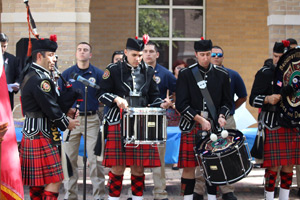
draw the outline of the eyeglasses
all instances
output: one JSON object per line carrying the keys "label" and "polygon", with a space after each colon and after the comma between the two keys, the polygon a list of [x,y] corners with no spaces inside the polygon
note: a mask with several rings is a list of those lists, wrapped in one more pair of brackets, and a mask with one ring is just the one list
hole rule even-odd
{"label": "eyeglasses", "polygon": [[224,56],[223,55],[222,53],[211,53],[211,57],[216,57],[216,56],[220,58]]}

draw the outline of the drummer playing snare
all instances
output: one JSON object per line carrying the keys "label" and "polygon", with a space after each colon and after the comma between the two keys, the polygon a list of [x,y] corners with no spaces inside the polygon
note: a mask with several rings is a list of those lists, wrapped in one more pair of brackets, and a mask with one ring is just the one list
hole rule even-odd
{"label": "drummer playing snare", "polygon": [[105,117],[109,125],[107,132],[107,141],[105,147],[103,165],[110,168],[108,185],[109,189],[109,194],[108,199],[112,199],[116,200],[120,198],[122,187],[123,174],[126,167],[131,167],[131,179],[132,199],[142,199],[143,195],[145,175],[144,174],[144,167],[160,167],[160,161],[157,148],[147,144],[139,146],[135,148],[123,148],[120,126],[120,109],[125,109],[129,107],[145,107],[149,104],[160,106],[162,108],[168,108],[173,105],[169,99],[163,100],[159,98],[160,94],[156,83],[154,79],[154,69],[144,64],[142,57],[144,45],[148,42],[150,36],[144,35],[143,40],[128,38],[124,55],[123,62],[120,61],[114,64],[110,64],[105,70],[101,84],[102,86],[97,95],[99,100],[110,108]]}
{"label": "drummer playing snare", "polygon": [[[222,127],[226,126],[226,117],[230,114],[230,110],[232,106],[230,94],[230,85],[228,72],[222,68],[211,64],[211,54],[212,44],[211,40],[205,40],[203,39],[194,43],[195,55],[198,62],[188,67],[181,70],[177,81],[176,96],[176,108],[182,114],[180,127],[182,131],[178,166],[183,169],[181,181],[181,194],[186,199],[192,200],[195,183],[195,167],[198,165],[193,148],[196,146],[196,136],[203,131],[209,131],[217,126]],[[207,98],[204,98],[200,90],[206,89],[211,96],[212,102],[217,112],[212,115],[209,111]],[[216,199],[216,187],[207,185],[208,199]],[[198,85],[193,73],[195,69],[199,71],[203,80]],[[214,114],[217,125],[211,124]],[[195,127],[191,126],[195,122]]]}

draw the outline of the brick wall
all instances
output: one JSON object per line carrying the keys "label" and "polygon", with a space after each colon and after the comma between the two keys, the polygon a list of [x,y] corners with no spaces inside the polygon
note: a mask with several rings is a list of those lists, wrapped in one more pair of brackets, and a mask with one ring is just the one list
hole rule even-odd
{"label": "brick wall", "polygon": [[[288,25],[282,24],[284,25],[270,25],[269,28],[269,38],[270,36],[269,45],[269,50],[270,54],[271,54],[274,43],[274,42],[289,38],[293,38],[300,42],[300,26],[298,25]],[[290,15],[300,15],[300,1],[298,0],[288,0],[290,1],[282,0],[269,0],[269,14],[272,15],[279,15],[283,16]]]}
{"label": "brick wall", "polygon": [[112,53],[116,50],[124,50],[126,43],[128,37],[135,37],[136,15],[136,0],[128,0],[124,1],[114,0],[108,1],[91,1],[90,9],[92,20],[91,18],[90,35],[90,41],[93,48],[93,52],[92,63],[96,66],[104,70],[111,61]]}
{"label": "brick wall", "polygon": [[[256,72],[262,67],[264,60],[268,58],[268,29],[267,25],[268,7],[268,2],[259,0],[248,1],[228,0],[224,1],[220,0],[216,0],[212,1],[208,0],[206,6],[206,38],[212,39],[214,45],[218,45],[222,47],[225,53],[224,66],[225,66],[237,71],[241,76],[245,83],[249,97]],[[249,104],[247,98],[247,107],[255,118],[257,115],[257,109],[251,107]]]}

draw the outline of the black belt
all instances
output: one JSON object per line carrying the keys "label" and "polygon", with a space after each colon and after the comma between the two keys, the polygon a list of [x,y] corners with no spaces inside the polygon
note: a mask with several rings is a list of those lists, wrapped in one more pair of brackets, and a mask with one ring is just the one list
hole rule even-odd
{"label": "black belt", "polygon": [[25,112],[25,116],[29,118],[42,118],[46,116],[41,112]]}
{"label": "black belt", "polygon": [[275,105],[268,105],[262,108],[264,109],[261,110],[271,112],[276,112],[277,110],[277,106]]}
{"label": "black belt", "polygon": [[[96,111],[87,111],[87,116],[93,115],[96,114]],[[79,114],[80,116],[84,116],[85,114],[85,112],[80,112]]]}

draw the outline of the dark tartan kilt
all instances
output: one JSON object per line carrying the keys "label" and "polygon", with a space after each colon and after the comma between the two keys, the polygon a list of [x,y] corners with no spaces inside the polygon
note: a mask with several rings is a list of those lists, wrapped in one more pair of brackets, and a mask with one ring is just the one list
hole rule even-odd
{"label": "dark tartan kilt", "polygon": [[196,140],[197,132],[202,130],[199,124],[197,122],[196,125],[194,129],[191,132],[187,133],[182,133],[181,135],[180,148],[179,155],[178,166],[179,168],[194,167],[198,166],[198,163],[195,156],[194,148],[196,145]]}
{"label": "dark tartan kilt", "polygon": [[298,136],[299,130],[295,128],[294,129],[290,128],[284,128],[282,127],[277,130],[269,131],[271,130],[265,129],[265,133],[266,137],[264,147],[264,161],[262,165],[262,167],[270,167],[290,165],[299,165],[300,163],[300,136]]}
{"label": "dark tartan kilt", "polygon": [[64,179],[62,167],[59,152],[57,148],[51,144],[51,140],[43,136],[41,132],[37,134],[39,135],[34,136],[34,139],[30,139],[23,136],[20,147],[20,158],[22,174],[23,182],[24,185],[36,186],[40,186],[61,181]]}
{"label": "dark tartan kilt", "polygon": [[[153,147],[147,144],[141,144],[136,148],[130,148],[126,147],[124,153],[122,150],[120,124],[115,125],[110,125],[108,128],[107,140],[106,142],[104,155],[103,166],[109,167],[116,166],[124,166],[124,165],[128,167],[134,165],[146,167],[158,167],[161,165],[158,151],[157,147]],[[133,147],[134,145],[129,144]]]}

